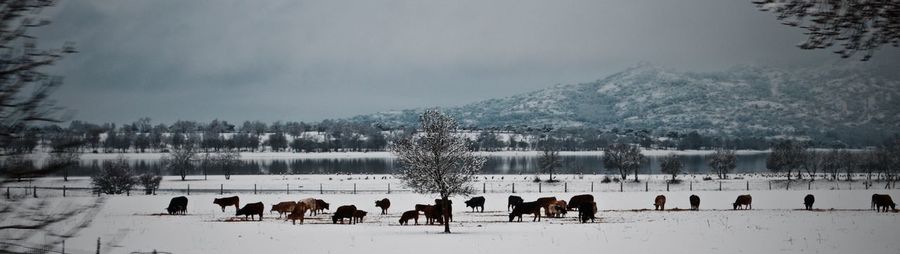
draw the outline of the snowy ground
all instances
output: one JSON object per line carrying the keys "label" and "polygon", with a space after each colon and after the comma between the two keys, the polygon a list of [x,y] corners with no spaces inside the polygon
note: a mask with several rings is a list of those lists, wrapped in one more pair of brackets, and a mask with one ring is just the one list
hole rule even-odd
{"label": "snowy ground", "polygon": [[[108,197],[92,224],[67,242],[67,253],[94,253],[97,237],[102,238],[102,253],[124,253],[155,250],[177,253],[262,253],[285,252],[324,253],[411,253],[426,250],[430,253],[554,253],[577,251],[583,252],[666,253],[899,253],[900,243],[895,237],[900,234],[898,213],[879,213],[869,210],[871,193],[886,193],[900,198],[900,190],[841,190],[781,191],[760,191],[594,192],[600,210],[598,223],[577,223],[572,212],[565,218],[553,218],[535,222],[509,223],[506,210],[507,193],[488,193],[485,213],[472,213],[464,207],[462,197],[454,199],[454,234],[444,235],[440,226],[398,226],[398,215],[419,203],[433,203],[434,196],[409,193],[329,194],[270,194],[262,195],[240,194],[242,203],[262,201],[269,208],[274,202],[314,197],[324,199],[334,207],[351,203],[370,213],[363,224],[352,225],[332,225],[329,214],[316,216],[302,225],[293,225],[268,214],[263,221],[232,221],[233,206],[224,212],[211,202],[218,194],[189,195],[188,216],[159,215],[173,195]],[[701,196],[701,211],[650,211],[653,197],[660,194],[668,196],[667,209],[688,208],[688,195],[695,194]],[[731,203],[738,194],[753,194],[753,211],[731,211]],[[566,199],[578,193],[520,193],[526,201],[548,196]],[[373,201],[387,197],[393,201],[388,215],[379,215]],[[803,197],[809,193],[816,195],[816,211],[801,211]],[[93,199],[87,197],[46,198],[58,202],[87,202]]]}

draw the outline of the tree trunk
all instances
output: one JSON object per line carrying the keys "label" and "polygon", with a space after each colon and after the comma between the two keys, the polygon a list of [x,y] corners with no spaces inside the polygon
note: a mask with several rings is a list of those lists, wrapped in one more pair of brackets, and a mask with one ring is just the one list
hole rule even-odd
{"label": "tree trunk", "polygon": [[638,174],[638,170],[636,167],[634,170],[634,174],[635,182],[639,182]]}
{"label": "tree trunk", "polygon": [[184,181],[186,180],[186,171],[187,170],[183,169],[181,171],[180,177],[181,175],[181,180]]}
{"label": "tree trunk", "polygon": [[447,196],[442,196],[442,211],[444,223],[444,233],[451,233],[449,226],[450,222],[449,217],[450,219],[449,211],[450,205]]}
{"label": "tree trunk", "polygon": [[787,180],[790,181],[791,181],[791,175],[792,171],[790,170],[788,170],[787,173]]}
{"label": "tree trunk", "polygon": [[625,181],[627,178],[627,173],[624,169],[620,169],[620,175],[622,179],[622,181]]}

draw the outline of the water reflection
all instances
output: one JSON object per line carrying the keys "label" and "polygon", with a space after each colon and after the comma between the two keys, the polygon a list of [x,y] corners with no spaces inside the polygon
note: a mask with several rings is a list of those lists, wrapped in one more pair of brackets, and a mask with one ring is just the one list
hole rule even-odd
{"label": "water reflection", "polygon": [[[233,174],[239,175],[260,174],[386,174],[392,172],[397,165],[392,158],[320,158],[316,159],[305,158],[301,159],[246,159],[239,169],[234,170]],[[488,174],[535,174],[538,170],[538,156],[489,156],[481,173]],[[572,174],[581,173],[586,174],[611,173],[603,167],[602,156],[594,155],[562,155],[563,166],[556,173],[565,174]],[[766,154],[762,153],[737,155],[737,164],[736,173],[748,173],[765,171]],[[706,173],[710,171],[707,163],[709,155],[681,155],[681,159],[687,173]],[[173,173],[161,167],[159,160],[145,160],[135,159],[133,163],[133,167],[137,173],[152,173],[172,175]],[[70,175],[83,176],[88,176],[95,172],[101,167],[103,160],[88,160],[82,162],[79,168],[71,171]],[[640,173],[659,174],[659,163],[662,156],[647,156],[648,160],[643,166]],[[220,170],[213,168],[208,168],[208,174],[221,174]],[[199,168],[192,174],[202,174],[203,170]]]}

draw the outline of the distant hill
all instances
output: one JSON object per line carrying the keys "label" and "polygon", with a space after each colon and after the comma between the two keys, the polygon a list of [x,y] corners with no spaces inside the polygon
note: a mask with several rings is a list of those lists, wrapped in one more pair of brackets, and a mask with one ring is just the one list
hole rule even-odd
{"label": "distant hill", "polygon": [[[440,109],[458,118],[462,125],[484,127],[525,126],[582,127],[605,129],[644,129],[656,133],[697,131],[706,134],[729,136],[784,137],[827,139],[867,143],[875,142],[900,130],[900,81],[856,66],[786,70],[757,67],[735,67],[727,71],[703,73],[673,71],[648,64],[642,64],[589,83],[557,86],[504,98],[486,100],[458,107]],[[353,117],[351,121],[392,126],[415,126],[418,115],[424,108],[378,113]]]}

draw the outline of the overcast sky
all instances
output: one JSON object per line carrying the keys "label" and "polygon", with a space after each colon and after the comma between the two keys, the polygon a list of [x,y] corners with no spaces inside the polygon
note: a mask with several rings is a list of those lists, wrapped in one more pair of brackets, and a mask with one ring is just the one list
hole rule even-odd
{"label": "overcast sky", "polygon": [[[97,122],[130,122],[144,116],[163,122],[185,119],[206,121],[216,118],[232,121],[255,120],[289,120],[316,121],[327,118],[339,118],[394,109],[458,105],[535,90],[558,84],[590,82],[643,61],[687,71],[720,70],[734,65],[753,64],[779,67],[816,65],[839,58],[828,51],[802,51],[794,45],[803,40],[802,31],[779,24],[772,14],[758,11],[750,1],[695,0],[621,1],[295,1],[142,1],[112,0],[108,1],[62,1],[59,6],[45,12],[55,23],[36,32],[44,47],[57,46],[68,40],[75,43],[80,53],[69,56],[51,69],[53,73],[64,76],[64,86],[54,94],[58,104],[76,112],[73,118]],[[877,53],[875,59],[900,58],[895,48]]]}

